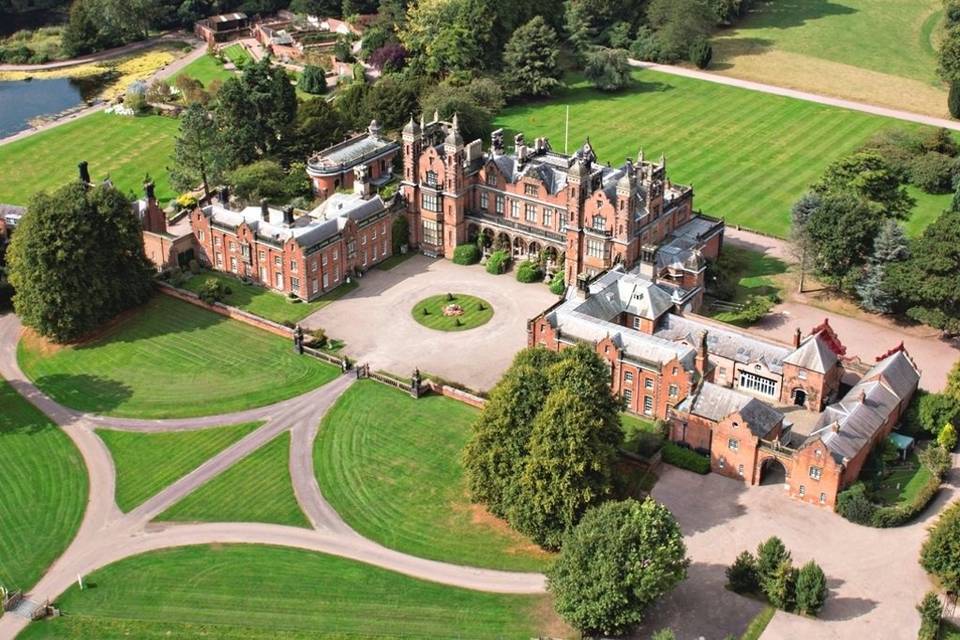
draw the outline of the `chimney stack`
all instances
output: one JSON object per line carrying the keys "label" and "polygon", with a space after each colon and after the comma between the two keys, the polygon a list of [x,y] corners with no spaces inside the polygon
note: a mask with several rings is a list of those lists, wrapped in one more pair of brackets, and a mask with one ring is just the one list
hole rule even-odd
{"label": "chimney stack", "polygon": [[502,154],[503,150],[503,136],[504,132],[503,128],[499,128],[491,133],[491,149],[494,156]]}
{"label": "chimney stack", "polygon": [[354,193],[364,198],[369,198],[372,193],[372,186],[369,177],[369,166],[362,164],[360,164],[355,166],[353,170],[354,176]]}
{"label": "chimney stack", "polygon": [[704,329],[695,359],[695,367],[698,373],[702,376],[704,376],[706,372],[708,361],[708,341],[707,343],[708,332]]}
{"label": "chimney stack", "polygon": [[287,205],[283,207],[283,221],[284,225],[288,226],[292,226],[294,222],[294,218],[293,214],[294,208],[292,205]]}
{"label": "chimney stack", "polygon": [[269,214],[268,200],[265,198],[261,198],[260,202],[261,212],[261,218],[263,222],[269,222],[270,215]]}
{"label": "chimney stack", "polygon": [[85,185],[90,185],[91,183],[90,176],[88,168],[88,161],[82,161],[78,164],[79,174],[79,178],[81,182]]}
{"label": "chimney stack", "polygon": [[793,339],[793,345],[795,349],[799,348],[801,340],[802,333],[800,328],[798,327],[795,331]]}
{"label": "chimney stack", "polygon": [[527,155],[527,147],[526,147],[523,133],[519,133],[515,135],[514,143],[515,141],[515,152],[518,164],[521,165],[526,161]]}
{"label": "chimney stack", "polygon": [[225,207],[229,207],[230,197],[230,192],[228,186],[225,185],[220,187],[219,191],[218,196],[221,206]]}
{"label": "chimney stack", "polygon": [[149,180],[144,183],[144,191],[146,200],[149,202],[155,201],[155,186],[152,180]]}

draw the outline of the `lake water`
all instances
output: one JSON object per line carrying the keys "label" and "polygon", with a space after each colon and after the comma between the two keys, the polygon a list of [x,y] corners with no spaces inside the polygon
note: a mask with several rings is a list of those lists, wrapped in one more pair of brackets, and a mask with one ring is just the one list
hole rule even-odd
{"label": "lake water", "polygon": [[27,81],[0,81],[0,139],[28,128],[30,120],[39,116],[55,115],[67,109],[79,106],[96,95],[99,82],[93,83],[86,79],[59,78]]}

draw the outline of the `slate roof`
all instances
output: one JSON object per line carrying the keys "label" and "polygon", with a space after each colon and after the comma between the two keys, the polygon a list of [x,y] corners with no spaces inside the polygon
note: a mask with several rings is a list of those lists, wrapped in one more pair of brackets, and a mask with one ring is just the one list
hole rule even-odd
{"label": "slate roof", "polygon": [[366,133],[346,140],[312,156],[308,161],[308,171],[316,173],[338,173],[368,159],[373,158],[399,147],[399,143]]}
{"label": "slate roof", "polygon": [[886,422],[899,403],[913,394],[919,381],[920,375],[914,364],[903,350],[897,350],[876,364],[840,401],[829,406],[821,415],[815,428],[804,444],[812,443],[818,439],[822,440],[838,463],[854,457],[869,444],[877,432]]}
{"label": "slate roof", "polygon": [[657,284],[637,274],[612,271],[606,273],[590,285],[590,297],[581,304],[578,310],[588,315],[605,320],[615,321],[620,314],[625,312],[651,320],[656,319],[671,309],[675,302],[670,293],[666,292]]}
{"label": "slate roof", "polygon": [[825,373],[835,367],[838,361],[837,355],[833,352],[819,333],[807,337],[801,342],[800,347],[784,359],[783,363],[789,363],[801,368],[820,373]]}
{"label": "slate roof", "polygon": [[773,428],[780,424],[784,418],[783,414],[760,400],[736,390],[704,381],[695,394],[687,398],[678,406],[678,410],[706,418],[714,422],[718,422],[738,411],[753,435],[763,438],[767,436]]}
{"label": "slate roof", "polygon": [[0,203],[0,219],[3,219],[8,227],[15,227],[25,213],[26,211],[26,207],[16,205]]}
{"label": "slate roof", "polygon": [[700,344],[703,332],[707,331],[707,344],[709,353],[744,364],[763,362],[773,373],[782,373],[782,364],[792,350],[790,347],[774,344],[715,324],[708,324],[695,319],[671,314],[666,314],[655,332],[657,336],[666,340],[678,341],[684,340],[692,344]]}

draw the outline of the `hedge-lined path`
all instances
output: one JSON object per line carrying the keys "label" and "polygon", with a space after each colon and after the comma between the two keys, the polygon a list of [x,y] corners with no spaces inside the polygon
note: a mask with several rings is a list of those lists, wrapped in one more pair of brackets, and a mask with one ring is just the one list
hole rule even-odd
{"label": "hedge-lined path", "polygon": [[[229,414],[191,419],[161,420],[137,420],[91,416],[63,407],[38,390],[19,369],[15,350],[22,330],[18,317],[8,313],[0,317],[0,374],[17,391],[59,425],[80,451],[87,468],[90,486],[89,499],[82,524],[70,546],[27,595],[32,601],[53,601],[80,576],[121,559],[149,551],[178,546],[218,543],[240,543],[285,546],[332,554],[382,567],[405,575],[447,585],[497,593],[536,594],[545,591],[545,577],[535,573],[517,573],[474,568],[421,559],[382,547],[352,531],[325,501],[314,476],[313,443],[322,416],[354,381],[353,374],[343,375],[316,390],[271,406]],[[288,430],[291,434],[290,472],[297,500],[313,529],[255,523],[166,524],[150,522],[153,518],[254,451]],[[116,473],[108,448],[93,430],[98,426],[146,432],[174,431],[237,423],[262,419],[265,424],[214,456],[125,515],[114,502]],[[0,640],[13,639],[29,622],[19,616],[7,614],[0,618]]]}

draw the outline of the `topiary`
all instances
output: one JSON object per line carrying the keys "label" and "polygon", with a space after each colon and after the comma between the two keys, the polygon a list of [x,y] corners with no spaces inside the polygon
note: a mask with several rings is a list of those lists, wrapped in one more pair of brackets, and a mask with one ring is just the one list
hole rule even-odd
{"label": "topiary", "polygon": [[516,270],[516,279],[520,282],[525,283],[529,283],[542,281],[543,277],[543,271],[537,263],[528,260],[521,263]]}

